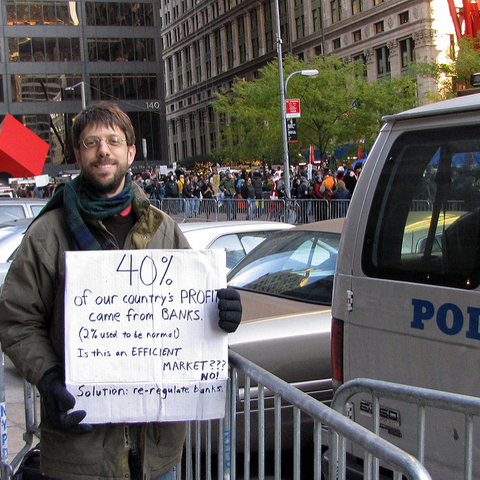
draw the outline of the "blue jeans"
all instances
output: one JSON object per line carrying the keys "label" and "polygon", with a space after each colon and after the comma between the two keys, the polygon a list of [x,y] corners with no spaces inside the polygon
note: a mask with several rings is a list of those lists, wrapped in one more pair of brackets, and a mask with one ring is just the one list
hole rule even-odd
{"label": "blue jeans", "polygon": [[227,220],[231,220],[234,207],[233,202],[233,195],[225,195],[224,197],[227,209]]}
{"label": "blue jeans", "polygon": [[247,200],[247,215],[246,219],[249,220],[253,220],[254,216],[255,204],[256,200],[254,197],[253,199],[249,198]]}
{"label": "blue jeans", "polygon": [[172,469],[172,470],[154,478],[153,480],[174,480],[175,478],[175,469]]}

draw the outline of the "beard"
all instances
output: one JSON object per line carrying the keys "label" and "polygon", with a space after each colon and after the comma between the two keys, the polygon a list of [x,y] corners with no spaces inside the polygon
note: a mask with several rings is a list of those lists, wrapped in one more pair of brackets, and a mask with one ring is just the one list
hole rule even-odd
{"label": "beard", "polygon": [[106,175],[94,175],[90,170],[85,170],[82,172],[85,180],[88,185],[88,187],[96,193],[102,195],[106,195],[115,193],[121,185],[124,180],[126,175],[128,172],[128,167],[124,169],[121,165],[117,164],[118,168],[114,174],[114,176],[109,180],[106,179]]}

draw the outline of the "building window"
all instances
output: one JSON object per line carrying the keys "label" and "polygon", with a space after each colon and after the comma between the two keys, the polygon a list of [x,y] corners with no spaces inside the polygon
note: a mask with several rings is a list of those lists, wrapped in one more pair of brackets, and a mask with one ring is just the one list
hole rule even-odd
{"label": "building window", "polygon": [[385,46],[380,48],[376,49],[377,71],[377,78],[382,79],[390,79],[391,75],[390,60],[390,55],[388,47]]}
{"label": "building window", "polygon": [[150,38],[87,38],[88,56],[89,61],[113,62],[116,61],[126,62],[131,61],[156,61],[155,44],[154,39]]}
{"label": "building window", "polygon": [[314,52],[316,56],[321,56],[322,54],[322,48],[319,44],[319,46],[314,47]]}
{"label": "building window", "polygon": [[61,1],[48,1],[38,2],[16,1],[6,1],[7,21],[7,25],[78,25],[79,21],[78,14],[79,2]]}
{"label": "building window", "polygon": [[[85,2],[86,15],[87,25],[98,26],[153,26],[153,2],[143,3],[138,3],[134,2],[130,3],[116,2]],[[50,3],[73,3],[71,2],[47,2]]]}
{"label": "building window", "polygon": [[299,39],[304,37],[305,35],[305,26],[304,15],[301,15],[295,19],[296,23],[296,38]]}
{"label": "building window", "polygon": [[252,9],[249,13],[250,13],[250,26],[251,34],[252,52],[253,58],[257,58],[259,55],[259,33],[258,18],[258,14],[256,9]]}
{"label": "building window", "polygon": [[190,47],[186,47],[184,50],[185,65],[186,71],[186,81],[187,85],[185,86],[189,87],[192,86],[193,81],[192,70],[191,54]]}
{"label": "building window", "polygon": [[339,0],[332,0],[331,3],[331,11],[332,23],[335,23],[341,21],[341,1]]}
{"label": "building window", "polygon": [[158,79],[156,74],[109,74],[91,74],[89,78],[92,94],[92,100],[110,100],[113,98],[120,98],[128,100],[145,100],[158,98]]}
{"label": "building window", "polygon": [[337,38],[332,41],[333,47],[334,50],[339,49],[341,47],[341,43],[340,38]]}
{"label": "building window", "polygon": [[212,77],[212,59],[211,50],[210,35],[205,35],[204,37],[204,41],[205,63],[205,75],[208,80]]}
{"label": "building window", "polygon": [[379,5],[380,5],[380,4],[385,2],[385,0],[373,0],[374,6]]}
{"label": "building window", "polygon": [[399,21],[400,25],[405,24],[409,22],[409,11],[406,11],[399,14]]}
{"label": "building window", "polygon": [[217,74],[221,73],[223,70],[222,46],[221,37],[221,32],[219,29],[214,31],[215,45],[216,64],[216,68]]}
{"label": "building window", "polygon": [[400,41],[400,50],[401,54],[402,70],[407,70],[410,65],[415,62],[415,43],[413,38],[410,38]]}
{"label": "building window", "polygon": [[45,75],[21,74],[10,75],[10,80],[12,92],[12,102],[43,102],[47,100],[53,101],[58,100],[62,100],[65,93],[64,88],[67,86],[77,84],[81,79],[80,75],[60,74]]}
{"label": "building window", "polygon": [[172,94],[175,92],[174,83],[174,73],[173,60],[173,56],[169,56],[167,60],[167,72],[169,87],[169,93]]}
{"label": "building window", "polygon": [[357,30],[353,32],[353,41],[356,42],[361,41],[362,37],[361,32],[361,30]]}
{"label": "building window", "polygon": [[375,22],[374,27],[375,33],[378,34],[384,32],[384,21],[381,21],[376,23]]}
{"label": "building window", "polygon": [[8,38],[9,54],[9,60],[12,62],[43,62],[54,61],[58,62],[77,61],[81,61],[80,50],[80,42],[78,38],[64,38],[24,37],[18,38]]}
{"label": "building window", "polygon": [[176,55],[176,60],[177,80],[177,84],[178,90],[183,90],[183,71],[182,56],[181,52],[177,52]]}
{"label": "building window", "polygon": [[200,47],[200,43],[201,42],[197,41],[193,44],[195,57],[194,59],[195,63],[195,67],[196,83],[200,82],[202,79],[202,61],[200,51],[201,51]]}
{"label": "building window", "polygon": [[363,11],[363,0],[352,0],[351,4],[352,6],[352,15],[358,14],[359,13]]}
{"label": "building window", "polygon": [[262,3],[264,11],[265,30],[265,34],[266,52],[274,51],[274,29],[272,21],[272,17],[271,6],[270,2]]}
{"label": "building window", "polygon": [[286,39],[290,38],[290,32],[289,34],[290,29],[288,13],[289,10],[287,0],[279,0],[280,20],[281,24],[280,25],[281,38]]}
{"label": "building window", "polygon": [[246,45],[245,22],[245,16],[242,16],[237,19],[238,37],[239,59],[240,64],[246,63]]}
{"label": "building window", "polygon": [[353,56],[353,60],[357,62],[361,62],[365,67],[363,71],[363,77],[367,78],[367,70],[366,66],[367,62],[366,56],[363,54],[358,54],[360,55]]}
{"label": "building window", "polygon": [[226,24],[225,29],[226,33],[227,55],[227,65],[228,69],[232,69],[234,67],[234,63],[235,57],[234,51],[233,30],[233,26],[232,22],[230,22]]}

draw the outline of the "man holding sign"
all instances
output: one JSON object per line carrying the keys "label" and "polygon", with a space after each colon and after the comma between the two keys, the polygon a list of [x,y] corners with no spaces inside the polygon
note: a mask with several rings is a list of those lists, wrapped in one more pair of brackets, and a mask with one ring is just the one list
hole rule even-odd
{"label": "man holding sign", "polygon": [[[173,468],[180,461],[185,435],[185,424],[181,422],[156,422],[140,424],[109,423],[92,425],[81,422],[89,413],[81,410],[72,411],[76,398],[65,388],[65,322],[64,313],[65,297],[65,252],[72,251],[151,249],[189,249],[189,244],[176,223],[163,212],[152,206],[139,187],[131,181],[129,170],[136,153],[134,129],[128,116],[114,104],[104,102],[88,107],[78,114],[73,123],[73,138],[76,158],[82,173],[57,192],[28,230],[7,275],[0,299],[0,338],[4,352],[10,357],[24,378],[37,386],[42,398],[41,449],[41,467],[44,474],[59,479],[173,479]],[[231,289],[218,289],[219,327],[228,332],[234,332],[241,320],[241,305],[238,293]],[[90,270],[84,272],[85,277],[100,274]]]}

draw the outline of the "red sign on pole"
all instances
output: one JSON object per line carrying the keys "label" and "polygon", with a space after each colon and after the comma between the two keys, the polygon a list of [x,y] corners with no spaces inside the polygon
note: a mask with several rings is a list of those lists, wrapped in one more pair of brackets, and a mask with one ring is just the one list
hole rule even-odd
{"label": "red sign on pole", "polygon": [[301,116],[300,113],[300,99],[287,99],[285,100],[286,108],[286,118],[298,118]]}

